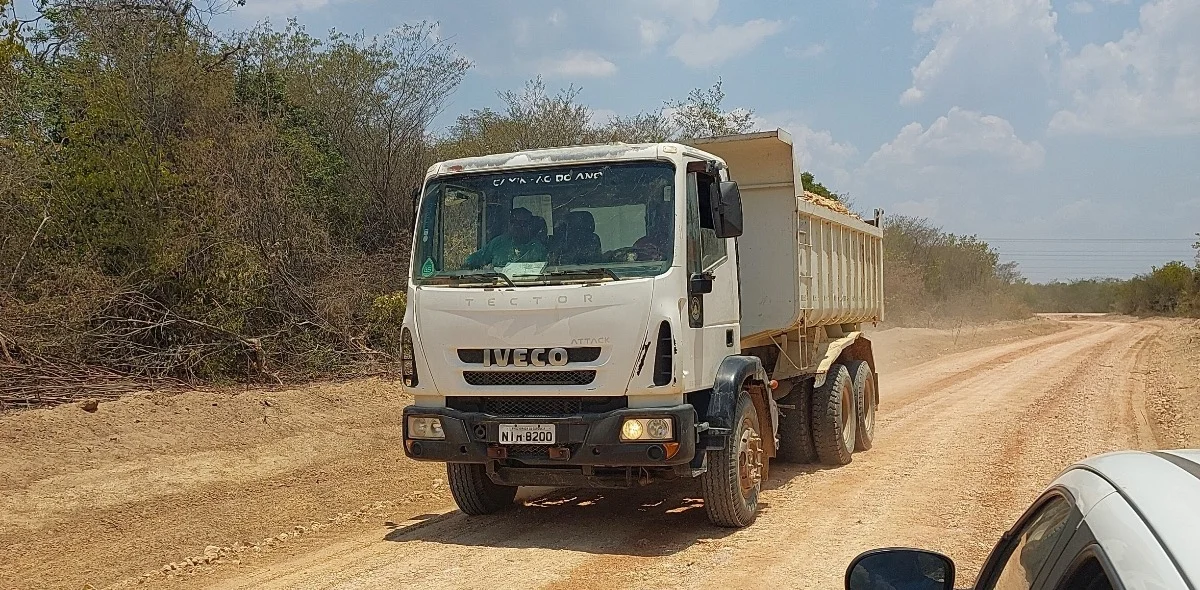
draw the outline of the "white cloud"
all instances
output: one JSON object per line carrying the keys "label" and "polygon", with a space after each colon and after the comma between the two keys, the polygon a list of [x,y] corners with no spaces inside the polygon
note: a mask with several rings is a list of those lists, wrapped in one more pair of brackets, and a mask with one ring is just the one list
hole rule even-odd
{"label": "white cloud", "polygon": [[638,31],[640,39],[644,48],[649,49],[656,48],[667,32],[667,25],[662,21],[642,18],[638,18]]}
{"label": "white cloud", "polygon": [[912,69],[912,85],[900,95],[901,104],[919,103],[946,78],[1006,82],[1011,80],[998,80],[1000,71],[1023,72],[1031,68],[1041,73],[1049,70],[1049,48],[1062,42],[1056,30],[1057,14],[1051,9],[1050,0],[934,0],[933,4],[918,11],[913,22],[913,30],[932,46],[918,65]]}
{"label": "white cloud", "polygon": [[814,130],[807,126],[801,125],[789,129],[793,137],[793,144],[797,154],[798,163],[806,169],[827,166],[843,166],[859,152],[851,143],[835,141],[830,130]]}
{"label": "white cloud", "polygon": [[681,22],[693,22],[701,24],[707,23],[713,18],[719,6],[720,0],[641,0],[639,4],[653,9],[665,16]]}
{"label": "white cloud", "polygon": [[1078,14],[1088,14],[1094,12],[1094,9],[1093,5],[1086,1],[1076,1],[1068,4],[1068,10],[1073,13]]}
{"label": "white cloud", "polygon": [[540,69],[541,73],[566,77],[605,77],[615,74],[619,68],[614,63],[597,54],[590,52],[573,52],[556,59],[548,60],[542,63]]}
{"label": "white cloud", "polygon": [[1074,105],[1056,113],[1050,123],[1051,131],[1059,133],[1088,133],[1118,135],[1179,135],[1200,133],[1200,3],[1195,0],[1155,0],[1140,7],[1139,27],[1124,33],[1120,40],[1099,45],[1090,44],[1063,60],[1063,81]]}
{"label": "white cloud", "polygon": [[785,47],[784,54],[788,57],[800,59],[809,59],[817,57],[825,53],[827,49],[824,44],[815,43],[799,49],[789,47]]}
{"label": "white cloud", "polygon": [[851,162],[858,154],[857,148],[851,143],[837,141],[829,130],[815,130],[805,123],[803,114],[793,111],[780,111],[755,116],[753,122],[755,128],[764,130],[781,128],[790,133],[792,137],[794,155],[797,165],[803,170],[812,172],[817,179],[833,190],[839,191],[847,190],[852,181]]}
{"label": "white cloud", "polygon": [[868,172],[885,176],[893,174],[924,174],[941,170],[999,168],[1014,170],[1028,170],[1040,167],[1044,161],[1045,149],[1036,141],[1023,141],[1016,134],[1012,125],[1003,118],[954,107],[944,116],[938,118],[927,128],[916,122],[906,125],[891,142],[885,144],[869,157],[863,168]]}
{"label": "white cloud", "polygon": [[670,48],[670,54],[676,57],[689,67],[707,67],[717,65],[731,59],[750,53],[767,38],[780,32],[784,28],[781,21],[755,19],[739,25],[719,25],[712,29],[694,28],[683,33]]}

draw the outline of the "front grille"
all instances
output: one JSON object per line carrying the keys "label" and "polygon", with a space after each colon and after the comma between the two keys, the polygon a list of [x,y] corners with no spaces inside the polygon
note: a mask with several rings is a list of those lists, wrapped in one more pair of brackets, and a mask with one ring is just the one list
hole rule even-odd
{"label": "front grille", "polygon": [[[567,352],[567,363],[593,362],[599,358],[601,352],[601,347],[570,347],[565,349]],[[457,353],[461,362],[471,364],[483,364],[484,349],[458,349]],[[495,362],[495,356],[492,361]]]}
{"label": "front grille", "polygon": [[603,413],[626,407],[626,398],[622,396],[509,397],[505,396],[486,397],[464,396],[450,396],[446,398],[446,407],[465,412],[484,413],[495,416],[530,417],[562,417],[578,415],[582,413]]}
{"label": "front grille", "polygon": [[463,375],[466,382],[473,386],[525,386],[529,385],[544,386],[558,385],[563,386],[570,386],[587,385],[594,381],[596,374],[596,370],[572,370],[570,371],[465,371]]}
{"label": "front grille", "polygon": [[549,417],[573,415],[581,413],[583,404],[581,398],[575,397],[516,398],[496,397],[490,397],[483,400],[482,411],[488,414],[500,416]]}

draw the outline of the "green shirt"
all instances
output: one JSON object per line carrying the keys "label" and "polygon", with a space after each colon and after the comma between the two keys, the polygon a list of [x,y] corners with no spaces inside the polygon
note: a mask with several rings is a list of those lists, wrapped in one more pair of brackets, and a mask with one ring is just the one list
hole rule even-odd
{"label": "green shirt", "polygon": [[468,268],[479,268],[490,264],[493,268],[500,267],[516,262],[540,262],[548,260],[545,246],[535,239],[519,245],[513,243],[513,238],[508,234],[502,234],[491,240],[481,249],[473,253],[466,258],[464,266]]}

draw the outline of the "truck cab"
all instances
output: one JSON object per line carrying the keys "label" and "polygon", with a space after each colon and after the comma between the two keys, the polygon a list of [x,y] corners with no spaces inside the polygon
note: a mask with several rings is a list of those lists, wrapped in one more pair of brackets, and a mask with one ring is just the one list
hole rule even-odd
{"label": "truck cab", "polygon": [[[511,505],[518,486],[629,487],[659,480],[702,477],[710,519],[723,526],[746,526],[754,520],[758,493],[770,459],[777,455],[781,411],[772,374],[792,332],[795,347],[803,329],[794,320],[765,331],[784,342],[775,352],[759,344],[760,355],[744,354],[742,332],[747,312],[757,313],[761,305],[745,305],[747,297],[761,299],[758,285],[741,283],[738,236],[744,235],[742,192],[724,159],[690,144],[662,143],[566,147],[446,161],[430,167],[419,199],[400,359],[404,385],[415,401],[404,412],[404,447],[409,458],[447,462],[450,487],[461,510],[472,515],[488,514]],[[781,130],[771,137],[777,168],[785,155],[792,199],[800,178],[792,169],[790,144]],[[783,267],[785,284],[797,284],[798,271]],[[798,233],[781,236],[783,250],[794,246]],[[814,377],[794,366],[787,378]]]}

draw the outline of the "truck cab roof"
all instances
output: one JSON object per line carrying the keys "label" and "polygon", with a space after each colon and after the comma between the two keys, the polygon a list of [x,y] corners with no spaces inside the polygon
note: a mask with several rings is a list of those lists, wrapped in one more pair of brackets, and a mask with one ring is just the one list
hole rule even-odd
{"label": "truck cab roof", "polygon": [[[584,145],[525,150],[507,153],[455,159],[436,163],[429,169],[427,176],[454,173],[484,172],[516,168],[561,165],[600,161],[657,159],[666,153],[681,153],[685,150],[694,152],[698,150],[678,143],[642,143],[638,144],[612,143]],[[705,155],[719,159],[711,154]]]}
{"label": "truck cab roof", "polygon": [[[793,160],[791,135],[782,128],[768,131],[695,139],[687,142],[633,143],[617,142],[524,150],[507,153],[455,159],[437,163],[429,169],[427,176],[451,173],[484,172],[505,169],[570,164],[602,160],[628,160],[661,158],[666,154],[690,152],[731,166],[742,175],[754,176],[739,180],[744,184],[762,184],[793,183],[799,176]],[[747,160],[740,165],[735,165],[729,159]]]}

